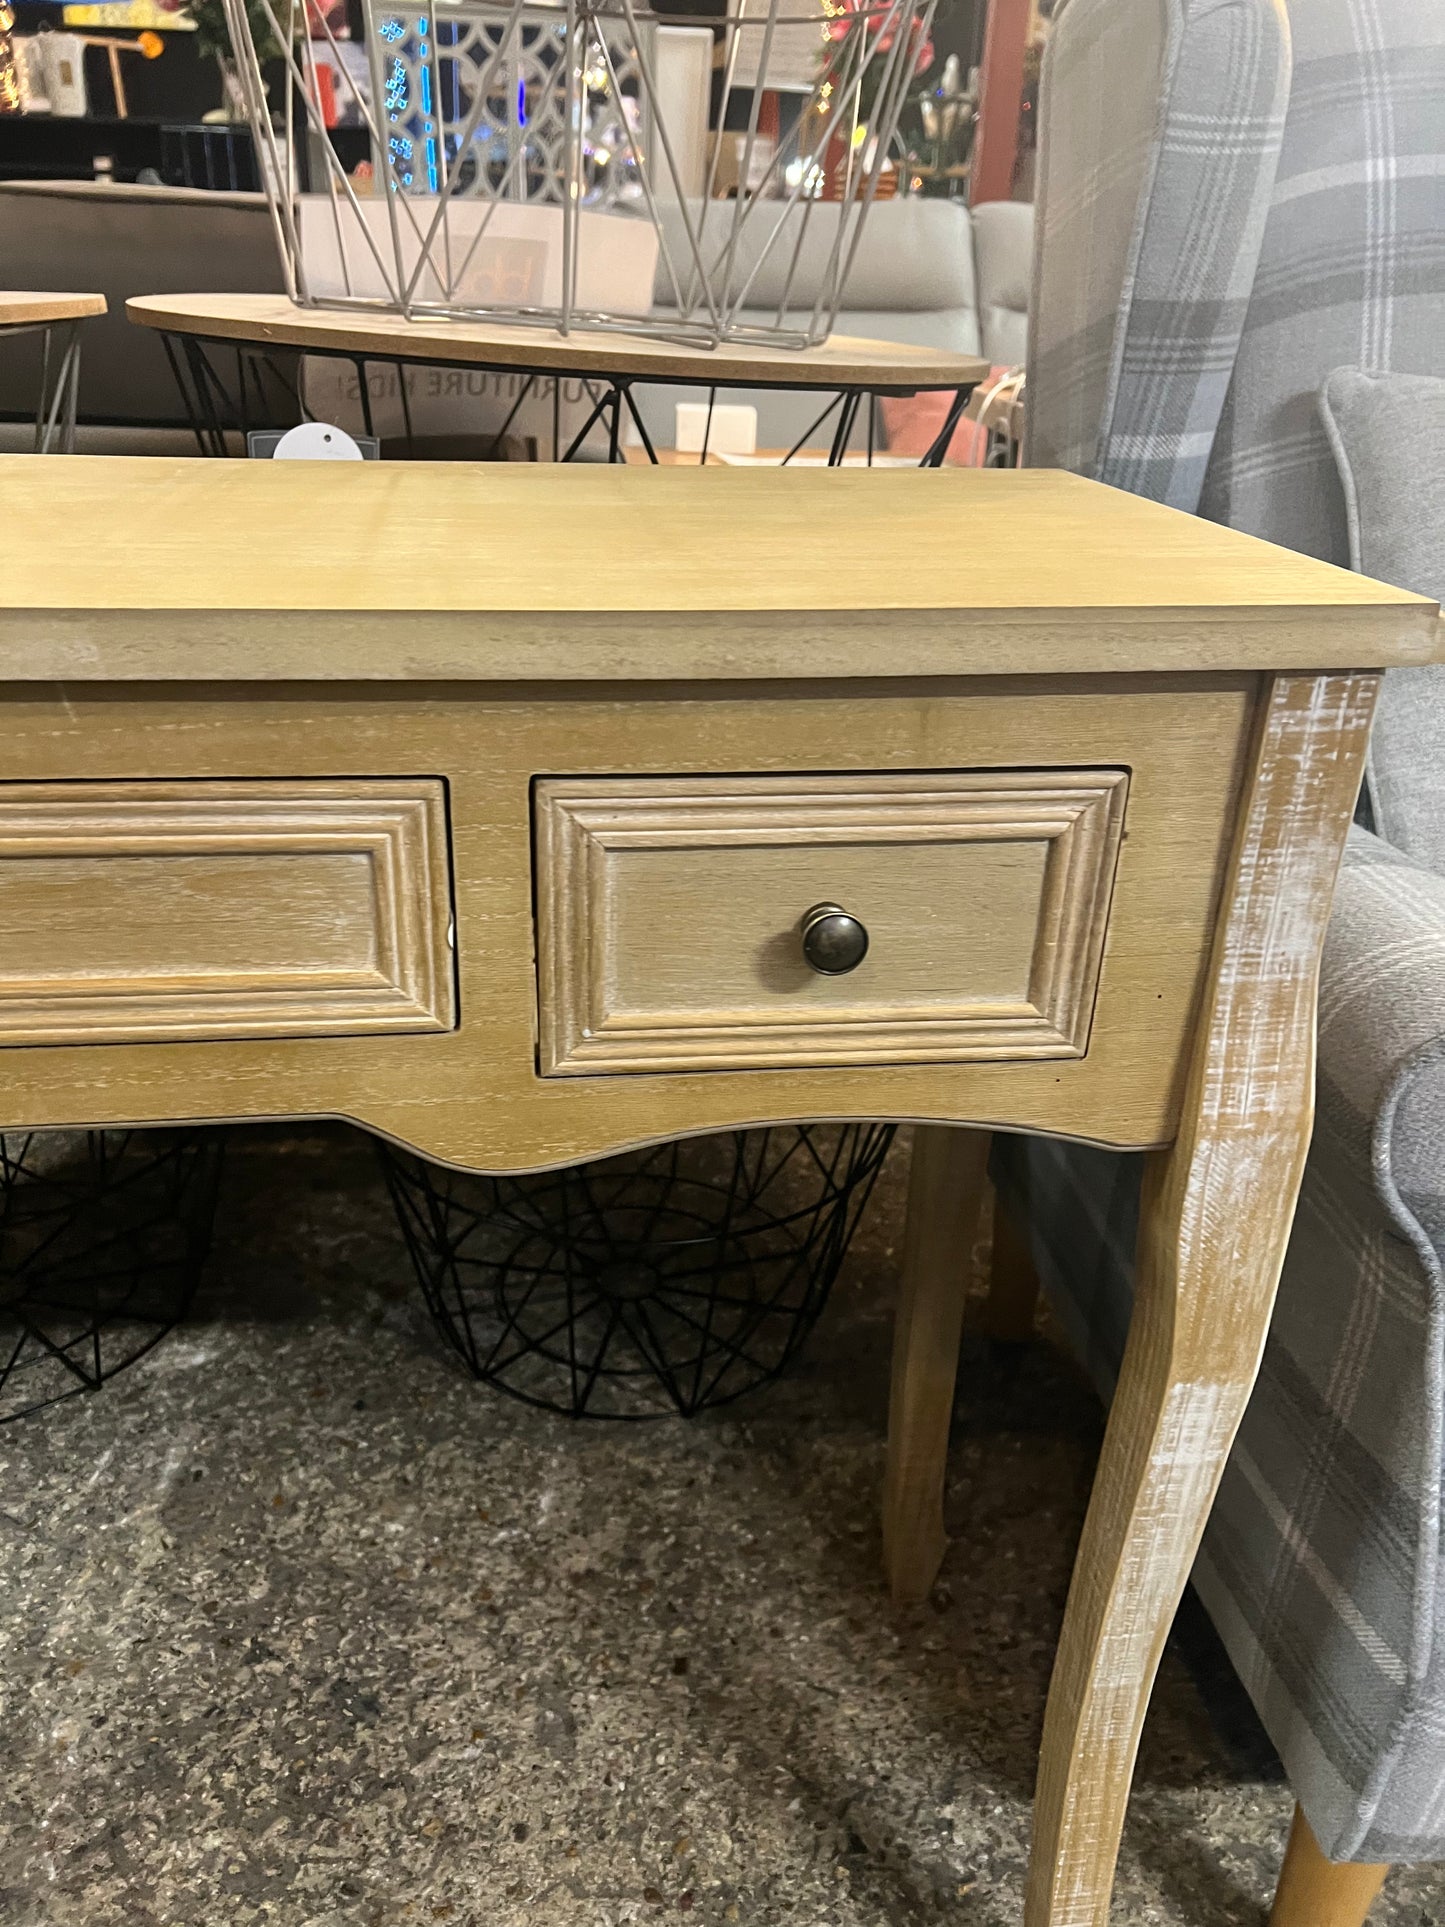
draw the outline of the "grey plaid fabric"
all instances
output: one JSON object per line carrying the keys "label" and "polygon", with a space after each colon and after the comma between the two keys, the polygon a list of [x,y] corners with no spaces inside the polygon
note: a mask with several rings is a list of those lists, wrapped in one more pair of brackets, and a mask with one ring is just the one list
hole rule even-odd
{"label": "grey plaid fabric", "polygon": [[1442,1377],[1445,1325],[1441,1262],[1445,1198],[1445,884],[1361,830],[1354,833],[1342,875],[1322,972],[1317,1126],[1265,1361],[1194,1576],[1198,1588],[1289,1769],[1293,1786],[1331,1854],[1374,1861],[1433,1860],[1445,1852],[1445,1660],[1435,1636],[1445,1611],[1440,1554]]}
{"label": "grey plaid fabric", "polygon": [[1069,0],[1049,44],[1041,84],[1041,143],[1036,190],[1035,269],[1030,324],[1026,462],[1065,467],[1190,511],[1196,508],[1245,317],[1280,143],[1288,88],[1288,38],[1280,0]]}
{"label": "grey plaid fabric", "polygon": [[[1342,367],[1328,377],[1320,401],[1321,416],[1341,478],[1352,567],[1445,602],[1445,417],[1445,379],[1425,375],[1369,373]],[[1372,735],[1367,774],[1375,830],[1422,866],[1445,876],[1445,755],[1445,663],[1393,671],[1385,680]]]}
{"label": "grey plaid fabric", "polygon": [[[1317,1127],[1265,1361],[1193,1576],[1326,1853],[1339,1860],[1445,1860],[1445,1574],[1440,1543],[1445,1415],[1445,879],[1358,830],[1343,867],[1322,973]],[[1200,499],[1201,512],[1338,561],[1350,555],[1344,499],[1315,403],[1326,374],[1342,363],[1445,374],[1445,0],[1293,0],[1293,69],[1287,120],[1254,280]],[[1028,1220],[1039,1270],[1064,1326],[1102,1390],[1111,1391],[1129,1324],[1141,1160],[1044,1140],[999,1139],[994,1168],[1005,1200]],[[1054,457],[1101,475],[1107,444],[1079,429]],[[1180,471],[1163,449],[1128,487],[1164,498]],[[1174,404],[1155,418],[1185,423],[1199,391],[1192,367]],[[1122,276],[1116,283],[1115,349],[1132,321],[1132,297]],[[1129,151],[1138,111],[1124,107],[1120,148]],[[1053,138],[1046,98],[1040,134]]]}
{"label": "grey plaid fabric", "polygon": [[1289,8],[1294,57],[1288,116],[1255,282],[1199,506],[1205,516],[1343,565],[1349,557],[1345,504],[1316,404],[1329,371],[1344,365],[1426,374],[1445,374],[1441,297],[1445,282],[1445,13],[1439,0],[1298,0]]}
{"label": "grey plaid fabric", "polygon": [[[1445,1650],[1445,1593],[1440,1560],[1442,1382],[1445,1325],[1445,884],[1362,830],[1354,831],[1342,872],[1322,973],[1317,1128],[1262,1370],[1192,1575],[1326,1852],[1337,1858],[1409,1862],[1445,1858]],[[1050,1140],[1007,1140],[994,1162],[1008,1208],[1027,1215],[1039,1272],[1062,1324],[1103,1391],[1111,1392],[1129,1323],[1141,1160]]]}

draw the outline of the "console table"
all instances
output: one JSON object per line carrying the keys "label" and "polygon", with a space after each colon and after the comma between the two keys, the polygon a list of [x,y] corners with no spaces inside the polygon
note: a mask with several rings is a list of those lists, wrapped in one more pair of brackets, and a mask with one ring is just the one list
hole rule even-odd
{"label": "console table", "polygon": [[938,430],[920,464],[940,466],[974,386],[987,376],[989,364],[979,357],[891,342],[834,335],[818,348],[799,351],[729,342],[713,348],[611,332],[576,330],[566,336],[536,327],[427,318],[411,321],[384,313],[302,307],[277,294],[152,295],[127,301],[127,319],[160,333],[202,452],[225,455],[227,429],[243,433],[253,424],[251,393],[266,401],[260,370],[267,369],[305,415],[300,388],[275,363],[278,350],[340,360],[355,367],[365,432],[374,432],[367,368],[372,362],[396,369],[409,450],[413,435],[403,371],[407,364],[513,375],[522,383],[498,442],[535,383],[570,378],[586,384],[593,404],[580,429],[564,437],[554,430],[553,461],[571,460],[598,424],[607,432],[609,460],[621,461],[624,428],[635,430],[645,458],[658,459],[632,392],[635,383],[688,384],[713,397],[727,388],[799,390],[819,397],[819,414],[792,453],[826,431],[831,464],[841,464],[865,403],[867,448],[875,443],[874,404],[881,395],[942,391],[950,398]]}
{"label": "console table", "polygon": [[887,1503],[889,1561],[905,1590],[937,1560],[942,1459],[964,1271],[987,1126],[1046,1132],[1149,1150],[1138,1302],[1062,1630],[1043,1742],[1027,1927],[1103,1927],[1140,1729],[1164,1639],[1257,1368],[1310,1131],[1317,962],[1381,667],[1444,655],[1432,603],[1065,474],[222,463],[24,458],[0,462],[8,557],[0,578],[0,928],[6,1128],[340,1115],[454,1165],[511,1170],[569,1163],[667,1136],[793,1119],[897,1118],[919,1123],[898,1334]]}

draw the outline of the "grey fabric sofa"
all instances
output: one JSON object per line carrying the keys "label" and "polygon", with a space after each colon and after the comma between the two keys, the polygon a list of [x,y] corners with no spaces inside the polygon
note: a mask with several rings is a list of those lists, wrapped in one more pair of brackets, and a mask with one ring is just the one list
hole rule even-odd
{"label": "grey fabric sofa", "polygon": [[[1027,451],[1310,552],[1440,594],[1445,566],[1385,545],[1378,472],[1352,505],[1334,460],[1319,390],[1339,365],[1445,375],[1445,0],[1295,0],[1286,13],[1270,0],[1069,0],[1045,66]],[[1265,1361],[1193,1578],[1274,1743],[1317,1840],[1332,1861],[1445,1860],[1445,1572],[1441,1541],[1445,1214],[1445,698],[1436,679],[1387,678],[1370,777],[1383,836],[1355,835],[1342,873],[1322,977],[1316,1133]],[[1139,1162],[1099,1150],[1012,1138],[995,1149],[1004,1208],[1026,1218],[1037,1268],[1062,1321],[1102,1390],[1111,1388],[1129,1325]],[[1133,35],[1152,99],[1115,87],[1108,125],[1093,100],[1100,60]],[[1360,412],[1357,375],[1331,384],[1340,452],[1349,436],[1337,417]],[[1077,286],[1070,265],[1099,247]]]}
{"label": "grey fabric sofa", "polygon": [[[85,182],[0,183],[0,260],[8,286],[98,291],[108,298],[109,313],[87,327],[83,340],[79,414],[82,424],[111,424],[111,433],[83,433],[78,447],[147,450],[147,439],[135,430],[172,428],[177,446],[186,421],[180,394],[158,337],[126,321],[125,302],[132,295],[178,292],[281,292],[283,283],[270,219],[263,195]],[[0,360],[0,418],[33,414],[39,351],[22,353],[19,342]]]}
{"label": "grey fabric sofa", "polygon": [[[869,211],[835,327],[836,333],[939,348],[1009,366],[1022,365],[1026,347],[1028,297],[1033,238],[1033,207],[1023,202],[986,203],[972,209],[959,202],[903,198],[879,203]],[[791,312],[804,318],[811,310],[835,240],[840,208],[822,203],[810,209],[802,254],[796,273],[789,277],[792,251],[788,234],[760,265],[750,319],[770,322],[786,292]],[[790,447],[817,416],[822,402],[813,395],[760,390],[729,390],[721,399],[758,408],[758,447]],[[661,446],[673,446],[674,403],[699,399],[699,390],[660,385],[635,390],[650,436]],[[675,260],[688,259],[679,212],[665,209]],[[663,312],[670,288],[661,266],[654,289]],[[716,232],[720,247],[725,204],[715,204],[719,214],[703,235]],[[855,440],[861,447],[867,427],[860,421]]]}
{"label": "grey fabric sofa", "polygon": [[[0,184],[0,259],[9,285],[92,289],[107,295],[110,311],[85,336],[80,403],[81,449],[153,449],[162,445],[149,430],[168,429],[173,444],[186,423],[181,399],[158,337],[125,321],[128,297],[167,292],[281,292],[282,279],[271,223],[262,195],[58,182]],[[1012,366],[1024,359],[1033,211],[1025,204],[997,203],[970,210],[960,203],[909,200],[882,203],[870,210],[837,331],[979,354]],[[726,396],[758,406],[760,446],[791,443],[818,411],[809,396],[760,390]],[[0,436],[5,418],[32,420],[39,359],[16,343],[0,363]],[[793,290],[796,303],[810,308],[840,210],[823,204],[809,218],[809,253]],[[663,447],[674,443],[674,402],[699,397],[697,389],[637,389],[652,437]],[[758,283],[759,303],[778,299],[777,273],[770,263]],[[659,272],[659,300],[669,292]]]}

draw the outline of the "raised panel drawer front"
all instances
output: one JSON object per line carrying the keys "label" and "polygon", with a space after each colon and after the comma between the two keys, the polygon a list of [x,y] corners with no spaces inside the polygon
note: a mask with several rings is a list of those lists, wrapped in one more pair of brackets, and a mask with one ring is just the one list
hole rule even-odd
{"label": "raised panel drawer front", "polygon": [[[540,779],[535,788],[541,1067],[546,1075],[1081,1057],[1086,1050],[1127,796],[1126,770],[1071,769],[786,777]],[[839,975],[811,964],[803,935],[810,910],[837,905],[867,954]]]}
{"label": "raised panel drawer front", "polygon": [[445,789],[437,778],[0,783],[0,1045],[106,1043],[450,1029],[455,1024]]}

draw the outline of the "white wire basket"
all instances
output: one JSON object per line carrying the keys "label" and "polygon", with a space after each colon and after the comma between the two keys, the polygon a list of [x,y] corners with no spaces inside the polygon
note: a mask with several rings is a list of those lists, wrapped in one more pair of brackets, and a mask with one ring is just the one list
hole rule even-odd
{"label": "white wire basket", "polygon": [[[893,152],[904,102],[930,60],[934,0],[737,0],[725,18],[660,19],[635,0],[448,0],[393,6],[362,0],[363,41],[338,41],[320,9],[283,0],[226,0],[228,24],[291,299],[305,306],[639,334],[706,345],[748,340],[801,350],[830,334],[870,206],[899,188]],[[369,163],[344,165],[345,124],[370,147]],[[284,50],[285,86],[265,85],[278,47]]]}

